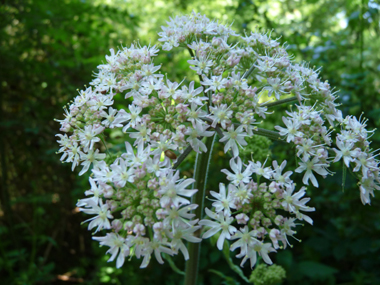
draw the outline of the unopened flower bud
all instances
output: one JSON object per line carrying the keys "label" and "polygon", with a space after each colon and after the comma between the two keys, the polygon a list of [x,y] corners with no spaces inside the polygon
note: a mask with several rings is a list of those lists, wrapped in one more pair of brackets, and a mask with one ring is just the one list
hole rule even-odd
{"label": "unopened flower bud", "polygon": [[137,235],[139,235],[144,236],[145,234],[145,226],[141,224],[136,224],[133,229],[133,232]]}
{"label": "unopened flower bud", "polygon": [[248,222],[249,218],[248,216],[242,213],[241,213],[237,215],[236,218],[238,224],[246,224]]}
{"label": "unopened flower bud", "polygon": [[118,219],[114,219],[111,224],[111,227],[117,232],[121,230],[123,226],[122,222]]}

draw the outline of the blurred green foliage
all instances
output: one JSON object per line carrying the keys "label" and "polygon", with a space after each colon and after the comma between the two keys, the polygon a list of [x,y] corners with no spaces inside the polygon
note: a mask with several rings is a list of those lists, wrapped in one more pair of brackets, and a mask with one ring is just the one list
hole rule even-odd
{"label": "blurred green foliage", "polygon": [[[62,118],[62,107],[76,95],[76,90],[91,81],[91,74],[102,61],[109,48],[127,45],[138,40],[143,44],[155,43],[159,28],[169,16],[188,13],[194,10],[225,22],[234,22],[233,26],[240,32],[253,29],[272,30],[272,37],[282,37],[281,41],[287,42],[289,52],[298,60],[309,61],[311,66],[323,67],[320,75],[339,91],[343,112],[359,116],[364,111],[371,129],[380,125],[380,5],[373,0],[297,0],[267,1],[231,0],[227,1],[175,0],[171,1],[81,0],[0,0],[0,84],[0,178],[0,284],[181,284],[183,276],[172,271],[168,263],[162,266],[153,260],[147,269],[138,269],[139,261],[134,260],[117,270],[104,254],[106,250],[91,240],[91,234],[80,224],[84,217],[74,209],[76,201],[89,186],[86,177],[77,178],[68,165],[60,165],[54,136],[60,127],[51,119]],[[372,206],[361,206],[356,181],[348,174],[342,191],[342,166],[335,168],[337,175],[321,181],[319,189],[309,189],[310,204],[318,210],[311,214],[315,226],[304,225],[296,236],[304,242],[291,241],[294,247],[273,255],[273,260],[286,270],[285,284],[380,284],[380,240],[379,199],[374,197]],[[240,276],[229,267],[224,255],[206,240],[202,244],[199,284],[247,284]],[[277,160],[287,159],[289,170],[296,165],[294,153],[284,143],[252,140],[247,156],[252,150],[255,159],[261,159],[271,152]],[[163,63],[162,71],[174,80],[184,73],[196,79],[188,70],[188,55],[183,51],[162,53],[158,60]],[[208,188],[214,191],[225,178],[219,170],[228,167],[222,147],[217,145],[214,149]],[[190,157],[183,165],[183,174],[191,176],[194,157]],[[275,123],[280,123],[286,107],[277,109],[270,117]],[[374,150],[380,147],[380,131],[372,137]],[[177,268],[184,269],[182,258],[173,258]],[[246,277],[251,276],[251,269],[243,268]],[[265,153],[256,151],[258,145],[266,148]]]}

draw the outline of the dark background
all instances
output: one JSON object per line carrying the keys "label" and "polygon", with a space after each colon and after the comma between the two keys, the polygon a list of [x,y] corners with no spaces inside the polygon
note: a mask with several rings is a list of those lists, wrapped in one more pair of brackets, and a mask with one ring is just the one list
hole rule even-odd
{"label": "dark background", "polygon": [[[153,259],[147,269],[138,269],[140,261],[126,262],[122,269],[116,269],[114,263],[107,263],[106,249],[97,247],[85,225],[79,225],[86,218],[75,209],[76,202],[89,187],[87,177],[79,177],[71,171],[71,167],[60,163],[55,135],[59,132],[59,124],[52,119],[63,119],[62,107],[74,97],[91,79],[92,73],[102,61],[110,48],[129,44],[139,39],[142,44],[155,43],[160,27],[170,15],[187,14],[194,10],[233,25],[241,34],[246,29],[273,30],[272,37],[281,37],[297,61],[309,61],[311,66],[323,67],[320,75],[339,91],[343,113],[359,116],[364,111],[370,129],[380,126],[380,5],[373,1],[347,0],[314,0],[252,1],[238,0],[205,2],[188,0],[166,1],[46,0],[0,1],[0,193],[0,284],[180,284],[183,277],[172,271],[168,264],[159,265]],[[299,227],[297,235],[303,242],[292,241],[294,248],[271,255],[275,263],[283,266],[287,276],[285,284],[380,284],[380,224],[379,197],[374,198],[370,207],[361,205],[357,183],[348,173],[344,191],[342,191],[342,165],[337,165],[335,176],[322,180],[318,189],[308,188],[308,194],[313,198],[309,204],[318,210],[310,215],[314,220],[314,226]],[[207,270],[215,269],[234,279],[231,284],[245,284],[228,266],[221,253],[206,239],[202,244],[200,284],[220,284],[228,281]],[[176,79],[188,69],[187,54],[179,52],[165,53],[158,58],[169,78]],[[215,189],[223,175],[217,174],[227,161],[215,150],[208,189]],[[281,143],[272,143],[269,150],[277,160],[288,159],[288,169],[295,169],[294,155]],[[380,132],[372,136],[374,150],[380,147]],[[285,109],[278,108],[272,117],[273,122],[278,121]],[[173,259],[180,269],[184,268],[183,257]],[[188,162],[183,168],[188,172],[191,166]],[[249,276],[251,269],[245,268],[244,273]]]}

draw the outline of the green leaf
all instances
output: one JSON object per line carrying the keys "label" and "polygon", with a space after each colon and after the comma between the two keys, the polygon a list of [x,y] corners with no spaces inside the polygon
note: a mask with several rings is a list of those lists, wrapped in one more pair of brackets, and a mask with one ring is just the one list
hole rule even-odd
{"label": "green leaf", "polygon": [[312,279],[319,280],[325,280],[331,278],[334,274],[338,272],[338,270],[332,267],[325,265],[324,264],[312,261],[303,261],[305,262],[300,262],[297,267],[298,271],[302,275],[309,277]]}

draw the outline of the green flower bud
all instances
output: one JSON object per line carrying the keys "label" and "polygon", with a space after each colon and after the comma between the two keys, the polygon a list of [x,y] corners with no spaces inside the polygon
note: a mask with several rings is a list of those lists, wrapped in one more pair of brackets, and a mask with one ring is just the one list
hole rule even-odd
{"label": "green flower bud", "polygon": [[265,264],[258,264],[252,273],[249,280],[252,283],[256,285],[272,285],[276,284],[281,283],[286,276],[286,272],[283,267],[282,267],[278,265],[273,265],[269,266]]}

